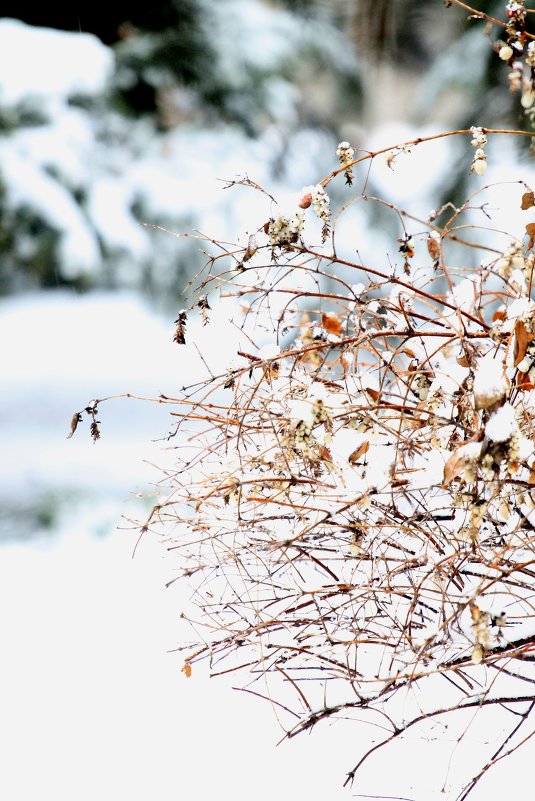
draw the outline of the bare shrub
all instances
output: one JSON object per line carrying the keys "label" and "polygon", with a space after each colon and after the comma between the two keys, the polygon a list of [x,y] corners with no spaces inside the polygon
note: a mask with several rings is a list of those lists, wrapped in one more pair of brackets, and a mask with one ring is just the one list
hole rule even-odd
{"label": "bare shrub", "polygon": [[[510,730],[460,795],[465,798],[489,768],[524,743],[533,708],[535,523],[535,304],[532,297],[535,227],[529,220],[535,199],[529,186],[516,182],[520,229],[507,234],[494,228],[488,209],[494,186],[478,187],[462,206],[447,205],[419,220],[387,199],[367,196],[368,174],[379,158],[393,167],[415,148],[447,136],[470,138],[475,183],[487,168],[486,146],[490,136],[531,137],[527,132],[474,128],[398,143],[380,152],[366,152],[342,142],[337,151],[339,166],[315,186],[305,187],[286,209],[249,178],[231,182],[265,194],[273,212],[242,243],[217,243],[199,234],[211,256],[195,287],[195,302],[205,323],[223,296],[235,298],[243,310],[242,327],[247,344],[219,373],[184,389],[181,397],[154,399],[170,405],[177,424],[169,435],[177,444],[177,469],[162,482],[162,495],[140,530],[158,532],[195,590],[194,642],[185,646],[185,674],[207,659],[213,675],[238,670],[257,695],[255,680],[269,675],[270,697],[287,713],[289,738],[327,719],[358,711],[380,720],[387,733],[348,771],[349,784],[369,755],[423,722],[465,711],[497,706],[510,712]],[[387,207],[397,220],[396,263],[389,267],[351,257],[338,244],[338,227],[356,201]],[[500,58],[514,66],[515,45],[526,32],[510,2],[506,41],[499,43]],[[328,189],[345,177],[349,199],[333,211]],[[179,311],[175,339],[179,347],[188,340],[188,310]],[[400,709],[396,697],[402,691],[419,694],[420,704]],[[95,423],[99,399],[85,409]]]}

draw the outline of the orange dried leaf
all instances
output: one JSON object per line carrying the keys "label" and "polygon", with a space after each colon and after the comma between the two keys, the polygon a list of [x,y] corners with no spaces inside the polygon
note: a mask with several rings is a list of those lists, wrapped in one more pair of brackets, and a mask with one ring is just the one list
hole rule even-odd
{"label": "orange dried leaf", "polygon": [[333,334],[339,336],[342,331],[342,323],[336,315],[323,313],[321,320],[322,326],[327,333]]}
{"label": "orange dried leaf", "polygon": [[322,445],[319,448],[319,453],[318,453],[320,460],[327,461],[332,461],[332,455],[330,451],[326,446]]}
{"label": "orange dried leaf", "polygon": [[440,256],[440,248],[439,243],[435,237],[429,236],[427,240],[427,247],[429,254],[434,261],[438,261]]}
{"label": "orange dried leaf", "polygon": [[498,310],[494,313],[493,318],[493,322],[505,320],[507,315],[505,310]]}
{"label": "orange dried leaf", "polygon": [[530,240],[527,247],[528,247],[528,249],[534,248],[533,247],[535,243],[535,223],[531,223],[527,225],[526,226],[526,232],[530,239]]}
{"label": "orange dried leaf", "polygon": [[535,206],[535,196],[532,191],[528,191],[522,195],[521,209],[526,210],[530,208]]}
{"label": "orange dried leaf", "polygon": [[369,448],[369,442],[365,441],[356,449],[349,455],[348,459],[349,463],[353,465],[357,462],[360,457],[366,454]]}
{"label": "orange dried leaf", "polygon": [[371,397],[374,402],[379,402],[381,398],[381,392],[378,391],[369,387],[364,387],[365,392]]}
{"label": "orange dried leaf", "polygon": [[192,669],[190,664],[187,661],[183,666],[181,671],[185,674],[186,678],[190,678],[192,673]]}
{"label": "orange dried leaf", "polygon": [[524,358],[526,354],[529,341],[528,333],[524,323],[520,320],[518,320],[515,325],[514,361],[514,365],[517,366]]}
{"label": "orange dried leaf", "polygon": [[466,456],[459,449],[452,453],[452,454],[446,462],[444,466],[444,474],[442,488],[446,489],[454,480],[460,476],[467,462]]}

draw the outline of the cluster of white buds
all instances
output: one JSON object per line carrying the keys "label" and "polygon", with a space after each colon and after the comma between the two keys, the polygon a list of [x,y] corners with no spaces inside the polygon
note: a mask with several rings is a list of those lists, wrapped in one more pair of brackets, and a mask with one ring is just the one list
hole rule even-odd
{"label": "cluster of white buds", "polygon": [[326,223],[328,223],[330,216],[330,199],[322,185],[318,184],[313,188],[312,197],[312,204],[315,212],[319,219]]}
{"label": "cluster of white buds", "polygon": [[346,168],[344,174],[345,174],[346,184],[352,186],[353,176],[352,168],[348,166],[354,159],[355,153],[354,148],[346,141],[342,141],[338,146],[336,153],[337,156],[341,165]]}
{"label": "cluster of white buds", "polygon": [[487,158],[484,149],[487,142],[487,137],[484,133],[482,128],[473,126],[469,129],[472,131],[472,138],[471,143],[474,148],[476,148],[473,160],[470,168],[470,172],[474,172],[479,175],[483,175],[487,168]]}
{"label": "cluster of white buds", "polygon": [[515,270],[524,271],[525,265],[525,260],[522,254],[523,246],[521,242],[513,240],[504,252],[502,257],[496,262],[496,269],[501,276],[507,280],[511,278]]}
{"label": "cluster of white buds", "polygon": [[273,220],[268,223],[266,232],[269,237],[269,242],[271,246],[289,246],[297,243],[304,227],[304,215],[300,212],[296,212],[293,216],[287,217],[282,215]]}
{"label": "cluster of white buds", "polygon": [[322,236],[322,240],[325,241],[329,232],[330,208],[330,199],[324,188],[321,184],[318,184],[312,188],[311,197],[311,202],[317,216],[323,223]]}

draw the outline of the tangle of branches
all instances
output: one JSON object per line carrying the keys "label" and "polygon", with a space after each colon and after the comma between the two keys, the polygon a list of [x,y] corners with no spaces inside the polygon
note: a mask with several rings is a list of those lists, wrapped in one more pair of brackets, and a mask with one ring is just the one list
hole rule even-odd
{"label": "tangle of branches", "polygon": [[[306,731],[321,721],[358,711],[380,719],[387,732],[348,772],[349,783],[373,752],[427,720],[498,705],[511,713],[510,733],[461,794],[464,799],[489,768],[528,739],[527,724],[533,722],[535,641],[533,594],[535,583],[535,302],[532,298],[535,226],[528,220],[535,198],[527,183],[516,182],[521,229],[506,235],[494,229],[484,197],[493,187],[478,188],[460,207],[449,204],[419,220],[387,199],[367,196],[368,176],[378,158],[393,166],[424,142],[452,136],[471,140],[474,181],[487,170],[486,144],[490,137],[532,137],[532,133],[474,128],[401,143],[380,152],[366,152],[340,142],[337,168],[315,185],[301,190],[287,208],[249,178],[229,182],[262,194],[271,211],[240,244],[219,243],[197,235],[212,252],[195,288],[195,304],[207,325],[213,308],[231,297],[240,308],[243,343],[232,362],[174,398],[155,399],[170,406],[176,424],[171,437],[178,461],[141,532],[157,531],[194,588],[197,614],[190,616],[196,640],[184,647],[186,674],[206,659],[213,674],[241,671],[248,687],[269,676],[271,697],[288,716],[287,737]],[[353,257],[337,236],[338,227],[355,203],[373,203],[391,211],[397,222],[396,262],[390,267]],[[518,42],[525,43],[523,4],[508,3],[507,40],[500,44],[500,57],[518,71]],[[395,697],[419,690],[426,703],[400,716]],[[335,213],[328,190],[343,175],[348,196]],[[181,310],[176,322],[177,348],[188,342],[188,310]],[[100,399],[86,408],[95,421]]]}

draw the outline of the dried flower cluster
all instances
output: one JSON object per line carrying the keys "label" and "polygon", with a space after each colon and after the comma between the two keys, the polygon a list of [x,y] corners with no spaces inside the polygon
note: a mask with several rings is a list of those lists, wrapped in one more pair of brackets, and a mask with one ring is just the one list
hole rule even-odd
{"label": "dried flower cluster", "polygon": [[500,59],[508,65],[509,69],[508,77],[509,87],[512,94],[520,95],[520,103],[531,125],[535,128],[535,36],[528,31],[528,8],[523,0],[510,0],[504,4],[504,12],[502,21],[492,17],[478,9],[473,8],[460,0],[449,0],[449,5],[454,3],[471,12],[473,19],[478,17],[493,26],[499,25],[502,29],[504,38],[495,39],[494,48]]}
{"label": "dried flower cluster", "polygon": [[355,153],[354,149],[347,141],[343,141],[338,146],[336,153],[340,163],[345,168],[344,175],[345,173],[346,184],[350,186],[352,185],[354,176],[350,165],[351,165],[355,157]]}
{"label": "dried flower cluster", "polygon": [[304,226],[304,217],[302,213],[297,211],[290,217],[281,215],[267,223],[267,232],[269,236],[270,244],[273,246],[285,247],[294,245],[298,242]]}
{"label": "dried flower cluster", "polygon": [[484,148],[487,143],[487,137],[481,128],[472,126],[471,130],[473,135],[471,142],[472,146],[476,149],[470,169],[478,175],[482,175],[486,172],[487,166],[487,159]]}

